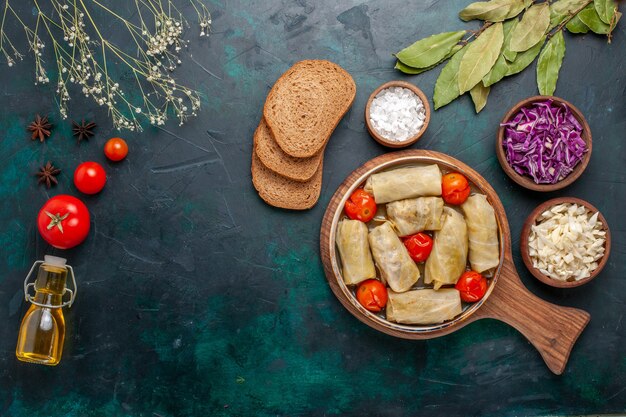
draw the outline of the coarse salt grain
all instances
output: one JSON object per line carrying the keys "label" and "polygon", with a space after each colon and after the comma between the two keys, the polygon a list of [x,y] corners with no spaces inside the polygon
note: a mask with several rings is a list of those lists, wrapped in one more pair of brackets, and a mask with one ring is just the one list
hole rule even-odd
{"label": "coarse salt grain", "polygon": [[372,101],[370,108],[370,124],[374,130],[388,141],[397,142],[403,142],[417,134],[424,126],[426,114],[424,104],[417,94],[407,88],[401,87],[389,87],[379,92]]}

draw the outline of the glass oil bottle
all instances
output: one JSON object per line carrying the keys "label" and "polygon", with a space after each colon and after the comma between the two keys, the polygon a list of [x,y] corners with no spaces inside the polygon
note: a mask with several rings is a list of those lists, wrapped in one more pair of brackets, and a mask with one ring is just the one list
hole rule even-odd
{"label": "glass oil bottle", "polygon": [[[66,259],[46,255],[43,261],[35,262],[24,282],[25,300],[30,302],[31,304],[21,323],[16,350],[16,356],[21,361],[54,366],[58,364],[62,356],[65,334],[65,321],[62,308],[66,306],[70,307],[74,301],[76,294],[76,283],[72,267],[66,264]],[[72,279],[74,289],[67,288],[66,283],[68,271]],[[35,282],[29,282],[30,277],[38,266],[37,275]],[[29,293],[30,287],[34,287],[35,292],[34,297]],[[70,294],[69,300],[63,301],[66,293]]]}

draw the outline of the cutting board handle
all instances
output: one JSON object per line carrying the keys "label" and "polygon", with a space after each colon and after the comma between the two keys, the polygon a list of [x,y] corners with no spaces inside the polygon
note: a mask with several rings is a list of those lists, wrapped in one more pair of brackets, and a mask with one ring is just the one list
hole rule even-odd
{"label": "cutting board handle", "polygon": [[555,374],[560,375],[564,370],[574,344],[591,318],[588,312],[578,309],[554,305],[535,296],[523,285],[511,260],[506,256],[502,268],[501,274],[495,287],[487,302],[477,311],[477,315],[502,321],[514,327],[530,341],[540,353],[548,367]]}

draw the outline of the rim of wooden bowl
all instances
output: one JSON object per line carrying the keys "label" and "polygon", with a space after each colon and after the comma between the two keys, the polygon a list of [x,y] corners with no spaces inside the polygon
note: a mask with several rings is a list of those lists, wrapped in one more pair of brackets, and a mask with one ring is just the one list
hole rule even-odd
{"label": "rim of wooden bowl", "polygon": [[[534,96],[525,99],[519,102],[508,111],[502,120],[498,129],[496,144],[496,153],[501,166],[505,173],[515,182],[523,187],[534,191],[547,192],[559,190],[570,185],[580,177],[589,163],[592,151],[592,136],[590,128],[585,118],[580,110],[567,100],[554,96]],[[588,150],[584,155],[582,160],[576,166],[572,172],[564,179],[554,184],[538,184],[533,181],[531,177],[519,174],[511,167],[507,161],[505,152],[502,145],[504,139],[505,127],[501,126],[502,123],[506,123],[522,109],[533,102],[549,100],[567,105],[575,117],[583,127],[583,131],[581,135],[587,146]]]}
{"label": "rim of wooden bowl", "polygon": [[[553,287],[562,288],[571,288],[580,286],[585,284],[596,278],[600,273],[608,261],[611,247],[611,238],[609,226],[605,218],[597,208],[587,201],[573,197],[558,197],[547,201],[536,207],[527,218],[522,229],[520,241],[520,248],[523,261],[527,268],[535,278],[544,283]],[[563,203],[571,203],[585,206],[592,213],[598,212],[598,219],[603,223],[603,228],[606,232],[605,241],[605,252],[597,267],[589,277],[576,281],[560,281],[546,276],[533,266],[529,253],[528,242],[532,224],[534,225],[538,216],[545,211],[554,206]]]}
{"label": "rim of wooden bowl", "polygon": [[[365,109],[365,118],[367,130],[374,139],[379,143],[387,147],[397,149],[409,146],[417,142],[422,136],[426,130],[429,124],[431,116],[431,112],[429,102],[427,97],[423,92],[423,91],[413,84],[405,81],[397,80],[384,83],[373,91],[368,100]],[[421,99],[425,109],[425,118],[423,126],[418,133],[404,141],[400,142],[387,140],[374,129],[370,121],[370,108],[373,100],[380,91],[392,87],[401,87],[410,89],[413,92]]]}

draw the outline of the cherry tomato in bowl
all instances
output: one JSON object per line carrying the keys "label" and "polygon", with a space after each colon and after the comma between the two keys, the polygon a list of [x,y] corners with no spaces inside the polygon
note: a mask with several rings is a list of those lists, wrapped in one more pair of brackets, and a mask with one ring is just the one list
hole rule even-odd
{"label": "cherry tomato in bowl", "polygon": [[388,297],[387,290],[381,282],[375,279],[369,279],[360,283],[356,291],[357,301],[368,310],[374,312],[379,312],[386,306]]}
{"label": "cherry tomato in bowl", "polygon": [[128,146],[125,140],[119,137],[115,137],[110,139],[105,143],[104,150],[105,156],[110,160],[115,162],[123,160],[127,156],[128,152]]}
{"label": "cherry tomato in bowl", "polygon": [[370,221],[375,215],[377,210],[377,206],[373,196],[369,193],[359,188],[353,192],[345,204],[345,211],[348,217],[353,220],[358,220],[364,222]]}
{"label": "cherry tomato in bowl", "polygon": [[106,183],[106,173],[103,167],[98,162],[84,162],[77,167],[74,173],[74,183],[78,190],[86,194],[95,194],[101,191],[104,187]]}
{"label": "cherry tomato in bowl", "polygon": [[416,234],[408,236],[403,238],[403,242],[408,251],[410,256],[414,261],[418,263],[426,261],[430,254],[432,250],[433,246],[433,240],[428,234],[420,232]]}
{"label": "cherry tomato in bowl", "polygon": [[455,286],[455,287],[460,293],[461,299],[466,302],[477,302],[483,298],[487,290],[487,279],[479,273],[474,271],[466,271],[461,276]]}
{"label": "cherry tomato in bowl", "polygon": [[449,173],[443,176],[442,181],[442,196],[445,202],[452,205],[460,205],[466,201],[470,193],[470,186],[466,177],[460,173],[454,172],[453,173]]}
{"label": "cherry tomato in bowl", "polygon": [[84,241],[88,234],[90,229],[90,215],[88,209],[82,201],[75,197],[68,195],[59,195],[49,199],[41,209],[38,215],[37,223],[39,232],[44,240],[54,247],[60,249],[68,249],[78,245]]}

